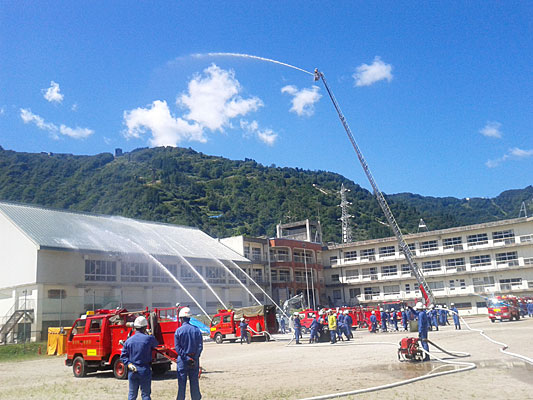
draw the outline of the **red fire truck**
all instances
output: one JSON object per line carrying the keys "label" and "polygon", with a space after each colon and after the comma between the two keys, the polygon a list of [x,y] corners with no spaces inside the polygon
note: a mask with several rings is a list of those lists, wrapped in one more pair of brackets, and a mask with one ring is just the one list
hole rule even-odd
{"label": "red fire truck", "polygon": [[517,298],[516,297],[506,296],[496,296],[495,298],[489,299],[487,303],[489,320],[490,319],[493,324],[497,320],[501,321],[508,320],[510,321],[514,319],[519,321],[520,317],[520,311]]}
{"label": "red fire truck", "polygon": [[232,310],[221,310],[212,318],[210,329],[210,336],[215,342],[219,344],[226,340],[234,342],[241,336],[240,327],[240,318],[244,318],[248,324],[248,341],[255,337],[264,337],[266,341],[270,340],[270,335],[278,332],[278,326],[275,311],[275,306],[271,305],[260,306],[255,306],[240,308]]}
{"label": "red fire truck", "polygon": [[177,355],[174,346],[174,334],[180,323],[178,317],[178,308],[172,307],[159,309],[130,312],[125,309],[109,310],[97,310],[93,313],[89,312],[78,319],[74,323],[66,345],[67,355],[65,366],[73,366],[74,377],[84,377],[88,373],[100,370],[113,370],[116,379],[127,379],[127,370],[120,358],[123,342],[134,333],[133,324],[134,319],[141,315],[146,317],[149,323],[148,327],[157,340],[159,345],[153,353],[152,369],[155,374],[162,374],[170,369],[171,361],[176,361]]}

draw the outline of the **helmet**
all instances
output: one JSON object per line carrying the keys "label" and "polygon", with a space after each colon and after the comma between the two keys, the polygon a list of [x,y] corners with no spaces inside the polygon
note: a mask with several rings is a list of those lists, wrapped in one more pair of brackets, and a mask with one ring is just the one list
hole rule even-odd
{"label": "helmet", "polygon": [[450,306],[454,306],[454,305],[453,301],[451,304],[450,302]]}
{"label": "helmet", "polygon": [[318,315],[323,315],[324,313],[321,309],[318,313]]}
{"label": "helmet", "polygon": [[246,318],[242,317],[240,319],[241,322],[245,321],[245,319]]}
{"label": "helmet", "polygon": [[447,305],[445,304],[444,303],[443,308],[447,308]]}
{"label": "helmet", "polygon": [[298,312],[294,312],[293,314],[294,316],[298,316],[300,314]]}
{"label": "helmet", "polygon": [[380,311],[384,311],[384,309],[382,308],[380,308]]}
{"label": "helmet", "polygon": [[344,314],[346,315],[350,312],[348,310],[344,310],[343,313]]}
{"label": "helmet", "polygon": [[403,311],[401,312],[405,311],[403,307],[402,307],[400,311]]}
{"label": "helmet", "polygon": [[134,323],[134,327],[137,329],[145,328],[148,326],[148,322],[146,318],[143,316],[139,316],[135,319]]}
{"label": "helmet", "polygon": [[372,311],[371,314],[374,315],[375,315],[375,311]]}
{"label": "helmet", "polygon": [[435,308],[435,304],[431,304],[430,307],[430,309],[434,309]]}
{"label": "helmet", "polygon": [[189,307],[183,307],[179,312],[179,318],[190,318],[191,316],[191,311]]}
{"label": "helmet", "polygon": [[396,309],[392,308],[390,310],[391,312],[395,312],[393,311]]}
{"label": "helmet", "polygon": [[179,308],[180,304],[180,302],[177,302],[175,306],[177,308]]}
{"label": "helmet", "polygon": [[421,302],[417,302],[416,306],[414,307],[417,309],[421,310],[425,309],[425,307]]}

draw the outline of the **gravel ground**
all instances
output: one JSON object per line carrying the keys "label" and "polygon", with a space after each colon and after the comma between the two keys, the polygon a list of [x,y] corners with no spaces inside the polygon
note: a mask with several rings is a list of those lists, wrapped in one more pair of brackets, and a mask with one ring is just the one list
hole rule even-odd
{"label": "gravel ground", "polygon": [[[289,335],[279,335],[274,342],[254,342],[250,345],[234,343],[206,343],[201,362],[206,371],[199,380],[204,399],[294,399],[366,388],[399,381],[420,376],[442,365],[436,361],[425,363],[399,363],[395,346],[371,342],[387,342],[398,343],[401,338],[414,334],[398,333],[373,334],[357,330],[353,341],[336,344],[289,345]],[[378,392],[368,393],[357,397],[366,399],[425,399],[435,397],[443,399],[533,399],[533,366],[501,353],[498,346],[481,337],[478,333],[466,330],[455,331],[453,326],[446,326],[438,332],[429,332],[429,338],[447,350],[465,351],[472,355],[464,360],[476,363],[477,369],[434,378]],[[119,381],[113,378],[112,372],[100,372],[81,379],[74,378],[71,369],[64,366],[64,356],[29,361],[0,364],[0,399],[123,399],[127,398],[127,381]],[[483,329],[493,339],[507,343],[510,351],[533,358],[533,319],[491,324],[487,317],[475,317],[466,319],[472,328]],[[175,399],[177,392],[175,366],[166,375],[152,382],[152,399]],[[454,368],[447,367],[437,371]]]}

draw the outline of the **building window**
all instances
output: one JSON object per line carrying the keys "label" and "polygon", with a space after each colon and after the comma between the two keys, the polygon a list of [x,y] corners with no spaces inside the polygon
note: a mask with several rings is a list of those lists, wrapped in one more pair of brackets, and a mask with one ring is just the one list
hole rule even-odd
{"label": "building window", "polygon": [[[183,281],[199,281],[200,279],[197,274],[193,271],[192,270],[190,266],[186,265],[181,265],[180,270],[180,280]],[[194,268],[201,276],[202,272],[202,266],[194,266]]]}
{"label": "building window", "polygon": [[397,274],[397,266],[395,265],[391,265],[393,266],[384,266],[381,268],[382,274],[382,276],[396,276]]}
{"label": "building window", "polygon": [[482,233],[480,234],[476,234],[467,236],[467,243],[469,247],[479,246],[480,245],[484,245],[488,243],[488,237],[487,233]]}
{"label": "building window", "polygon": [[125,282],[148,282],[148,263],[125,262],[121,262],[121,280]]}
{"label": "building window", "polygon": [[274,249],[276,250],[271,250],[271,260],[275,262],[285,262],[290,261],[290,258],[288,249]]}
{"label": "building window", "polygon": [[470,263],[472,268],[487,266],[491,266],[491,260],[490,255],[480,255],[478,256],[471,256],[470,259]]}
{"label": "building window", "polygon": [[225,279],[226,275],[224,270],[220,267],[218,267],[206,266],[205,271],[205,278],[206,276],[208,282],[210,283],[221,284],[225,283]]}
{"label": "building window", "polygon": [[405,292],[406,294],[410,294],[410,284],[405,284]]}
{"label": "building window", "polygon": [[359,278],[359,270],[357,269],[353,269],[349,270],[346,270],[345,274],[346,276],[347,281],[360,279]]}
{"label": "building window", "polygon": [[153,264],[152,267],[152,282],[170,282],[169,272],[173,277],[177,277],[177,265],[173,264],[163,266],[167,269],[165,271],[162,266]]}
{"label": "building window", "polygon": [[452,238],[444,238],[443,241],[443,248],[444,250],[453,249],[454,251],[461,250],[462,250],[462,238],[460,237],[454,237]]}
{"label": "building window", "polygon": [[344,260],[347,261],[352,261],[357,259],[357,251],[349,251],[344,253]]}
{"label": "building window", "polygon": [[435,260],[433,261],[426,261],[422,263],[422,268],[423,272],[432,272],[441,271],[441,265],[440,260]]}
{"label": "building window", "polygon": [[420,245],[420,251],[423,252],[435,251],[438,250],[438,241],[436,240],[431,240],[429,241],[421,242]]}
{"label": "building window", "polygon": [[263,270],[258,268],[254,268],[252,271],[252,272],[251,276],[254,281],[259,284],[264,283],[263,278]]}
{"label": "building window", "polygon": [[520,237],[520,242],[523,243],[528,243],[533,242],[533,235],[529,234],[531,235],[524,235]]}
{"label": "building window", "polygon": [[371,261],[375,260],[375,249],[371,248],[373,249],[365,249],[361,250],[360,254],[361,260]]}
{"label": "building window", "polygon": [[506,264],[509,266],[518,266],[518,257],[517,252],[508,252],[504,253],[497,253],[495,257],[496,258],[496,262],[498,265],[502,264]]}
{"label": "building window", "polygon": [[[288,270],[279,270],[279,282],[290,282],[290,271]],[[338,278],[338,275],[337,276]]]}
{"label": "building window", "polygon": [[477,277],[473,278],[474,292],[476,293],[480,293],[484,292],[488,289],[490,288],[494,288],[495,284],[494,277],[490,276],[485,276],[487,277]]}
{"label": "building window", "polygon": [[482,302],[476,302],[476,307],[479,308],[486,308],[487,306],[486,302],[484,301]]}
{"label": "building window", "polygon": [[250,258],[250,247],[248,246],[244,246],[244,257],[248,258],[249,260]]}
{"label": "building window", "polygon": [[116,261],[92,260],[85,260],[85,281],[116,281]]}
{"label": "building window", "polygon": [[338,261],[338,257],[336,256],[331,256],[329,260],[330,260],[330,265],[337,265]]}
{"label": "building window", "polygon": [[395,255],[395,246],[387,246],[383,247],[380,247],[379,249],[379,253],[380,257],[393,256]]}
{"label": "building window", "polygon": [[508,290],[517,289],[521,288],[522,282],[522,278],[511,278],[507,279],[501,279],[499,280],[500,286],[500,290]]}
{"label": "building window", "polygon": [[383,291],[384,295],[396,295],[396,296],[400,294],[400,286],[398,285],[393,285],[389,286],[385,286],[383,287]]}
{"label": "building window", "polygon": [[402,276],[410,276],[411,274],[411,269],[409,265],[407,264],[402,264],[401,267],[401,272]]}
{"label": "building window", "polygon": [[444,281],[439,281],[435,282],[428,282],[428,285],[431,290],[435,291],[439,291],[444,290]]}
{"label": "building window", "polygon": [[472,306],[471,302],[464,302],[460,303],[455,303],[456,308],[461,309],[471,309],[472,307]]}
{"label": "building window", "polygon": [[460,287],[462,289],[466,289],[466,284],[465,279],[459,279]]}
{"label": "building window", "polygon": [[451,270],[455,270],[458,272],[465,271],[466,269],[465,262],[465,258],[453,258],[449,259],[446,259],[445,262],[446,269],[447,271]]}
{"label": "building window", "polygon": [[255,261],[260,261],[262,260],[261,253],[261,249],[259,248],[254,248],[256,247],[252,248],[252,260]]}
{"label": "building window", "polygon": [[336,302],[337,301],[341,300],[341,290],[335,289],[337,290],[333,290],[333,298]]}
{"label": "building window", "polygon": [[370,278],[372,280],[377,280],[378,278],[377,271],[377,267],[374,267],[370,268],[363,268],[362,273],[363,276],[362,277],[363,279],[367,278],[366,279]]}
{"label": "building window", "polygon": [[365,287],[364,290],[365,297],[370,298],[368,297],[372,298],[376,297],[380,295],[380,288],[378,287]]}
{"label": "building window", "polygon": [[359,288],[353,288],[349,289],[349,295],[352,299],[357,297],[361,295],[361,289]]}
{"label": "building window", "polygon": [[48,290],[48,298],[51,299],[65,299],[66,297],[66,291],[62,289],[52,289]]}
{"label": "building window", "polygon": [[455,290],[455,282],[454,280],[450,280],[449,282],[449,286],[450,290]]}
{"label": "building window", "polygon": [[494,232],[492,234],[493,241],[495,244],[498,243],[511,244],[515,243],[515,237],[514,232],[511,228],[511,230],[500,231]]}

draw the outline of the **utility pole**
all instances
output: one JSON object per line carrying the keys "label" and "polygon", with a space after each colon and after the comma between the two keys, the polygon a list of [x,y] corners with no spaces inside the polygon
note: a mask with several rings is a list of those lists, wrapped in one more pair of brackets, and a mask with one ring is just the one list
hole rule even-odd
{"label": "utility pole", "polygon": [[306,279],[306,283],[307,301],[307,305],[309,309],[311,307],[310,303],[309,288],[309,284],[308,273],[306,255],[306,251],[305,244],[303,244],[304,258],[305,271]]}

